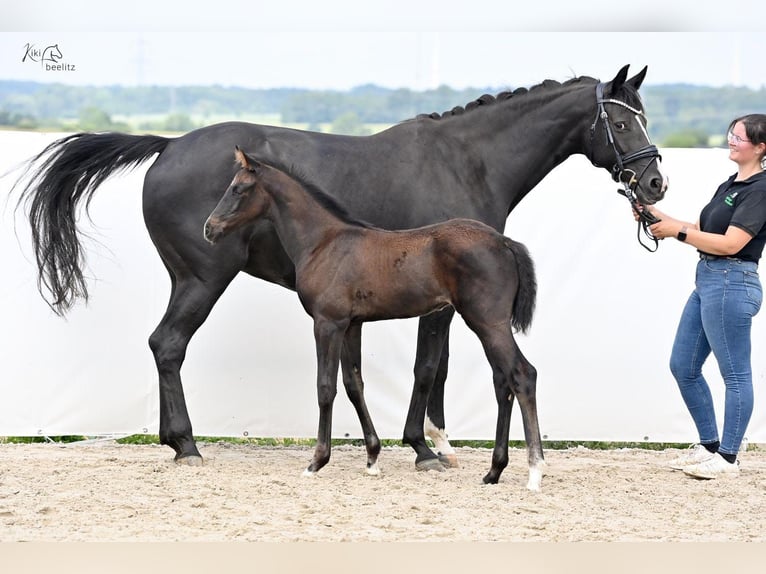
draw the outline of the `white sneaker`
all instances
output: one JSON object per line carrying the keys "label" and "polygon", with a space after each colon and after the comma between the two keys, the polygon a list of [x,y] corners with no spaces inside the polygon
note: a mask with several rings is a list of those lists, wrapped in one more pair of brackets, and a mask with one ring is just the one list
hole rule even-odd
{"label": "white sneaker", "polygon": [[698,464],[689,466],[683,469],[684,473],[695,478],[706,479],[713,479],[721,477],[737,476],[739,473],[739,461],[735,461],[734,463],[730,463],[723,458],[719,453],[717,453],[707,460]]}
{"label": "white sneaker", "polygon": [[671,469],[678,470],[682,470],[686,467],[698,464],[712,458],[714,454],[709,451],[701,444],[695,444],[690,446],[688,450],[681,456],[668,462],[667,464]]}

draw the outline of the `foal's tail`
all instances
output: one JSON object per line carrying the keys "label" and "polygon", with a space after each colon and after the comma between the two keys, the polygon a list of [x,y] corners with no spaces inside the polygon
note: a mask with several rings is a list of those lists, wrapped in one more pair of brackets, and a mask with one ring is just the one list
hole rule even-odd
{"label": "foal's tail", "polygon": [[512,326],[518,331],[526,333],[531,324],[536,303],[537,285],[535,270],[533,261],[526,246],[513,240],[509,240],[509,246],[514,255],[517,264],[518,282],[518,289],[515,298],[512,319]]}
{"label": "foal's tail", "polygon": [[[15,187],[25,180],[17,207],[23,203],[27,206],[38,270],[38,289],[57,315],[64,315],[80,296],[87,302],[88,292],[83,274],[84,258],[76,225],[78,206],[83,203],[86,214],[93,195],[99,185],[113,173],[136,167],[156,153],[161,153],[171,140],[160,136],[148,135],[141,136],[118,133],[79,133],[62,138],[48,145],[42,152],[30,160]],[[49,300],[44,291],[50,294]]]}

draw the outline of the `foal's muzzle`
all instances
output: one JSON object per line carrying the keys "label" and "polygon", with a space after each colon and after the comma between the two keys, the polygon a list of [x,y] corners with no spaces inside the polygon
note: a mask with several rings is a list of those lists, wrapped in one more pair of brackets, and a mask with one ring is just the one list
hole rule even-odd
{"label": "foal's muzzle", "polygon": [[204,236],[205,240],[211,244],[216,244],[218,240],[222,238],[224,234],[223,227],[220,223],[210,218],[204,223]]}

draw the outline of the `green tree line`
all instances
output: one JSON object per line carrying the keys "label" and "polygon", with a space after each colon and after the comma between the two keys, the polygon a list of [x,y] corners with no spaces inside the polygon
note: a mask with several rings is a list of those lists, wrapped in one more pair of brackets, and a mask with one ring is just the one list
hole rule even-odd
{"label": "green tree line", "polygon": [[[347,91],[317,90],[290,88],[256,89],[216,86],[191,86],[181,87],[159,86],[76,86],[32,82],[0,81],[0,125],[21,129],[81,129],[91,131],[113,129],[122,131],[143,130],[161,130],[183,132],[224,119],[249,119],[267,116],[282,124],[304,124],[310,129],[320,129],[323,125],[338,133],[368,133],[363,126],[370,124],[389,125],[424,113],[441,112],[467,104],[484,94],[495,94],[508,88],[479,87],[457,90],[444,86],[431,90],[389,89],[374,85],[364,85]],[[701,147],[721,144],[728,122],[733,118],[744,113],[765,111],[766,88],[722,87],[718,88],[681,84],[646,85],[641,89],[649,123],[649,132],[654,141],[662,146]],[[149,117],[153,120],[123,122],[112,118]]]}

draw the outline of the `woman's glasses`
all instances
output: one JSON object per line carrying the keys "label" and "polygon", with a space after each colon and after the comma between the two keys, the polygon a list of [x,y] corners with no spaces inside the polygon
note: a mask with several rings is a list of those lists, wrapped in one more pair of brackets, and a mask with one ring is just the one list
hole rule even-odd
{"label": "woman's glasses", "polygon": [[727,140],[736,144],[747,143],[751,143],[751,141],[743,138],[735,134],[730,130],[727,134]]}

